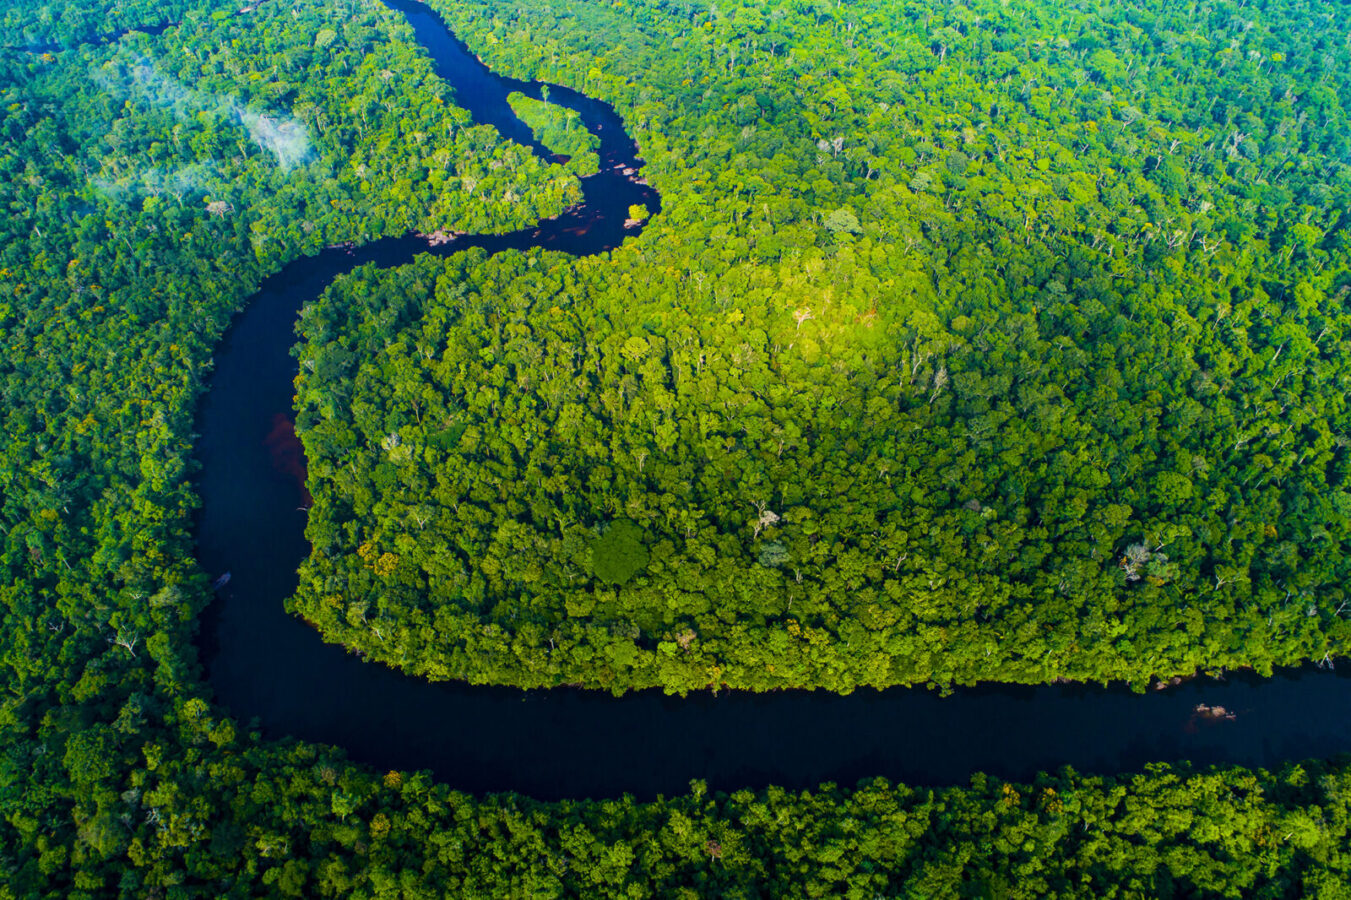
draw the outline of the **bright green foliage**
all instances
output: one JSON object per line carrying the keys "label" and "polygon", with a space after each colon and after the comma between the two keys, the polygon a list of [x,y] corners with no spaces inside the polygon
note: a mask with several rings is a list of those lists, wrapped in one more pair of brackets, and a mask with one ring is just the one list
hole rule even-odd
{"label": "bright green foliage", "polygon": [[578,112],[546,101],[535,100],[519,93],[513,93],[507,98],[513,110],[531,129],[535,137],[553,152],[570,158],[564,166],[565,170],[581,176],[595,173],[600,166],[597,151],[600,139],[582,125]]}
{"label": "bright green foliage", "polygon": [[[1346,45],[1325,42],[1331,23],[1297,5],[1189,7],[980,3],[941,9],[880,0],[827,9],[683,8],[660,4],[445,6],[459,33],[510,74],[561,81],[612,102],[633,129],[664,210],[609,259],[469,258],[353,277],[306,318],[303,356],[332,377],[303,376],[299,390],[315,505],[298,608],[332,639],[425,676],[536,686],[577,682],[613,690],[880,686],[901,683],[1126,679],[1137,685],[1202,668],[1282,665],[1342,652],[1351,633],[1351,495],[1345,491],[1351,430],[1351,268],[1341,214],[1351,203]],[[586,555],[602,524],[621,515],[643,526],[652,562],[619,588],[589,574]],[[363,542],[400,558],[398,570],[380,576],[354,553]],[[399,460],[381,448],[397,432]]]}
{"label": "bright green foliage", "polygon": [[[117,874],[135,867],[147,842],[165,841],[160,886],[182,881],[181,849],[210,839],[231,846],[230,813],[184,783],[141,788],[160,759],[207,778],[203,755],[236,741],[234,724],[206,712],[191,640],[208,582],[192,561],[190,459],[194,412],[215,344],[231,316],[269,271],[327,243],[443,227],[479,231],[511,231],[560,212],[579,198],[577,180],[468,121],[414,44],[404,19],[371,4],[302,0],[221,16],[188,12],[177,29],[46,53],[0,51],[0,381],[0,820],[0,897],[154,894]],[[128,18],[155,23],[169,5],[60,6],[61,20],[87,20],[98,35]]]}
{"label": "bright green foliage", "polygon": [[243,4],[227,4],[214,0],[134,0],[113,3],[95,2],[53,2],[42,0],[0,0],[0,47],[73,46],[86,41],[109,38],[124,30],[155,28],[182,21],[189,13],[203,14],[213,10],[233,12]]}
{"label": "bright green foliage", "polygon": [[[1246,661],[1262,667],[1345,647],[1347,256],[1346,44],[1335,4],[931,4],[695,5],[556,2],[445,7],[460,32],[497,64],[575,85],[617,103],[641,142],[666,204],[644,235],[607,260],[479,256],[351,278],[305,317],[301,399],[320,504],[301,604],[379,586],[379,616],[407,625],[417,591],[455,647],[400,637],[427,674],[535,684],[707,686],[715,665],[741,686],[1131,675]],[[190,562],[192,408],[227,320],[267,272],[326,243],[418,229],[509,231],[576,202],[577,181],[467,122],[397,19],[366,2],[265,2],[254,8],[137,3],[0,3],[7,42],[78,39],[184,18],[176,30],[40,55],[5,51],[0,83],[0,685],[0,898],[174,897],[1345,896],[1351,852],[1351,777],[1345,760],[1265,772],[1156,769],[1112,780],[1062,773],[1017,786],[977,776],[969,787],[935,791],[887,785],[760,792],[541,804],[513,794],[473,799],[413,774],[374,775],[330,749],[262,740],[203,700],[191,638],[207,580]],[[620,586],[591,578],[592,549],[608,521],[640,525],[650,561]],[[502,650],[469,643],[470,624],[522,619]],[[265,140],[264,119],[310,141],[304,154]],[[385,575],[360,565],[363,541],[398,559]],[[589,643],[616,663],[606,671],[577,663]],[[560,664],[536,653],[554,630]],[[359,649],[368,638],[319,619]]]}
{"label": "bright green foliage", "polygon": [[[192,18],[156,39],[137,34],[110,45],[66,50],[52,55],[13,54],[0,70],[0,197],[7,215],[0,217],[0,415],[3,419],[0,519],[0,648],[9,709],[44,708],[80,685],[80,702],[152,689],[147,654],[161,663],[165,685],[191,686],[187,642],[206,581],[191,563],[189,458],[194,406],[214,345],[230,316],[270,269],[326,243],[436,226],[505,232],[559,212],[578,198],[576,180],[499,141],[491,129],[472,127],[410,43],[406,24],[392,13],[318,2],[257,11],[251,18]],[[470,178],[491,187],[482,196],[462,190]],[[304,138],[304,145],[275,143],[276,135]],[[320,49],[315,33],[331,35]]]}

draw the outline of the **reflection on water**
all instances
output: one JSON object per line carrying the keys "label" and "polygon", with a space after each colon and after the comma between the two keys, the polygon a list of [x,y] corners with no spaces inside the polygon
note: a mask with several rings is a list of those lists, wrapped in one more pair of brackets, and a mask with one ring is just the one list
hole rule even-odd
{"label": "reflection on water", "polygon": [[[513,234],[391,238],[298,260],[267,281],[223,339],[200,414],[198,556],[207,573],[233,573],[202,621],[199,649],[218,702],[274,738],[288,736],[342,746],[352,758],[385,769],[428,769],[454,787],[479,792],[513,790],[544,798],[682,793],[694,777],[719,790],[777,784],[793,788],[879,775],[916,784],[963,783],[977,770],[1020,780],[1066,763],[1087,772],[1116,772],[1161,759],[1272,765],[1282,760],[1332,754],[1351,748],[1351,679],[1311,668],[1266,679],[1233,674],[1223,684],[1199,677],[1147,695],[1080,685],[988,686],[941,697],[927,689],[861,690],[847,696],[795,690],[762,695],[725,692],[674,699],[649,690],[621,698],[566,688],[538,691],[428,683],[351,655],[284,611],[306,554],[304,459],[291,427],[295,361],[289,354],[296,314],[337,276],[367,262],[383,267],[407,264],[420,251],[446,255],[477,246],[490,253],[538,246],[580,255],[611,250],[637,230],[624,228],[630,203],[659,210],[659,196],[641,180],[637,148],[612,108],[569,90],[550,86],[549,100],[576,109],[601,140],[602,171],[582,181],[584,203],[559,217]],[[473,118],[541,151],[504,99],[513,90],[538,98],[541,85],[494,77],[458,43],[428,9],[405,0],[386,0],[405,15]]]}
{"label": "reflection on water", "polygon": [[313,503],[306,485],[307,471],[303,447],[296,433],[293,420],[284,413],[273,413],[271,428],[264,440],[264,444],[270,457],[273,469],[290,477],[295,483],[303,499],[302,506],[307,510]]}

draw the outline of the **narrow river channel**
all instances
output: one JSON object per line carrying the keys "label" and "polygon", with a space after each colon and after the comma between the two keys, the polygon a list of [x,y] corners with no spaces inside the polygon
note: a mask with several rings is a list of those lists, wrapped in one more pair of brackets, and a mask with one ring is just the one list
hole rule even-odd
{"label": "narrow river channel", "polygon": [[[339,745],[355,760],[384,769],[428,769],[452,787],[475,792],[516,791],[544,799],[683,793],[691,779],[705,779],[712,788],[805,787],[878,775],[919,785],[963,783],[976,771],[1018,779],[1065,765],[1096,774],[1135,770],[1152,761],[1228,762],[1259,766],[1351,750],[1351,675],[1306,668],[1264,679],[1244,673],[1221,681],[1202,679],[1150,694],[1085,686],[981,687],[942,697],[925,689],[862,690],[845,697],[820,692],[730,693],[674,698],[650,691],[619,697],[565,688],[534,692],[425,682],[348,653],[284,610],[309,547],[304,535],[303,455],[293,431],[294,324],[300,308],[316,299],[335,277],[359,265],[398,266],[425,252],[447,255],[477,246],[491,252],[539,246],[583,256],[618,247],[630,203],[659,208],[657,193],[623,170],[641,169],[637,148],[612,108],[565,88],[549,86],[549,100],[576,109],[601,141],[602,172],[583,180],[585,203],[558,219],[505,236],[467,236],[437,247],[411,235],[297,260],[265,283],[223,340],[200,412],[198,557],[207,572],[233,574],[203,620],[199,645],[217,701],[244,723],[254,719],[265,735]],[[547,156],[505,101],[512,90],[539,98],[541,85],[497,77],[465,50],[431,10],[409,0],[384,0],[406,16],[460,105],[502,134]]]}

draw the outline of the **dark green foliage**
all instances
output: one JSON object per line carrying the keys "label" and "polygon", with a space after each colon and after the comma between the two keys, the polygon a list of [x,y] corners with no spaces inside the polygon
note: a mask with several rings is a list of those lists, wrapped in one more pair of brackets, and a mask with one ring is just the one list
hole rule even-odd
{"label": "dark green foliage", "polygon": [[[0,609],[5,623],[0,642],[14,696],[41,710],[79,681],[82,694],[145,690],[147,654],[165,667],[160,676],[180,690],[192,685],[183,654],[205,580],[192,566],[188,529],[194,501],[187,480],[193,408],[215,341],[231,314],[270,269],[326,243],[433,226],[508,231],[559,211],[577,199],[575,180],[496,140],[491,129],[471,127],[411,45],[402,19],[376,9],[314,4],[227,18],[193,17],[156,39],[134,34],[117,43],[44,55],[14,54],[0,73],[0,102],[4,107],[0,192],[7,214],[0,219],[0,388],[4,421]],[[309,153],[288,162],[249,129],[254,116],[300,122],[309,136]],[[530,202],[483,201],[458,189],[466,177],[481,180],[496,198],[510,191]]]}
{"label": "dark green foliage", "polygon": [[643,530],[635,523],[624,518],[610,524],[592,543],[592,569],[597,578],[608,584],[621,586],[646,567],[651,557],[643,543]]}
{"label": "dark green foliage", "polygon": [[1344,770],[1313,764],[1268,772],[1201,772],[1157,766],[1138,776],[1090,778],[1066,770],[1020,785],[976,775],[968,787],[920,791],[874,779],[851,789],[710,793],[697,781],[688,794],[640,804],[628,799],[545,804],[511,794],[475,799],[415,775],[374,775],[314,747],[278,748],[237,741],[191,747],[192,730],[184,729],[180,746],[148,745],[145,762],[78,804],[69,828],[46,833],[31,814],[12,805],[0,830],[0,857],[7,867],[0,898],[123,896],[373,898],[624,897],[628,898],[827,897],[1107,897],[1345,898],[1351,858],[1351,781]]}
{"label": "dark green foliage", "polygon": [[[572,84],[616,103],[639,138],[666,205],[643,236],[605,260],[476,256],[351,277],[305,317],[299,397],[319,503],[299,605],[332,635],[375,654],[349,596],[360,590],[421,673],[501,682],[693,689],[727,680],[741,687],[1126,676],[1318,656],[1345,646],[1347,379],[1347,47],[1337,4],[883,3],[689,6],[631,1],[445,6],[457,29],[495,65]],[[173,897],[1346,896],[1351,859],[1351,772],[1345,760],[1265,772],[1153,769],[1113,780],[1060,772],[1021,786],[976,776],[969,787],[932,791],[885,784],[674,797],[542,804],[513,794],[473,799],[412,773],[372,774],[328,748],[264,742],[204,700],[191,639],[208,580],[190,561],[192,408],[227,319],[267,272],[326,243],[431,228],[505,232],[577,202],[577,181],[467,122],[396,18],[365,2],[264,2],[256,8],[170,2],[0,4],[5,41],[72,44],[49,55],[5,51],[0,73],[0,458],[0,898]],[[616,585],[589,576],[602,522],[641,526],[648,561]],[[261,118],[304,125],[310,152],[291,156],[258,137]],[[74,48],[80,39],[182,19],[163,35]]]}

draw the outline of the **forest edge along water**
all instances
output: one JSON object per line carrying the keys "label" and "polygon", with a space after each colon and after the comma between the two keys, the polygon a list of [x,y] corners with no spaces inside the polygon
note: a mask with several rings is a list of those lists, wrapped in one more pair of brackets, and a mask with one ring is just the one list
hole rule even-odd
{"label": "forest edge along water", "polygon": [[[414,234],[298,259],[267,280],[224,337],[199,415],[198,558],[211,575],[232,574],[203,619],[199,645],[217,701],[243,721],[255,720],[265,735],[337,745],[354,760],[384,769],[428,770],[451,787],[476,792],[515,791],[543,799],[682,794],[692,778],[726,790],[774,784],[795,789],[877,775],[918,785],[963,784],[975,771],[1018,780],[1064,765],[1095,774],[1128,771],[1157,760],[1271,766],[1283,760],[1331,755],[1351,748],[1351,676],[1309,667],[1262,678],[1250,673],[1199,679],[1144,694],[1081,685],[989,686],[958,690],[947,698],[927,689],[860,690],[846,697],[823,692],[707,693],[681,698],[645,691],[621,697],[569,688],[534,691],[422,681],[324,642],[314,628],[284,611],[307,553],[303,451],[292,428],[295,361],[290,354],[297,314],[338,276],[362,265],[399,266],[423,252],[444,256],[477,248],[487,253],[541,247],[581,256],[612,250],[636,230],[626,221],[631,203],[659,211],[660,197],[640,179],[638,149],[613,109],[572,90],[549,85],[548,101],[575,109],[600,141],[600,172],[582,179],[584,203],[537,227],[504,235],[462,235],[446,242]],[[385,0],[404,16],[470,115],[547,159],[550,155],[506,103],[512,91],[539,99],[544,85],[496,76],[461,45],[432,11],[409,0]]]}

